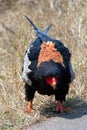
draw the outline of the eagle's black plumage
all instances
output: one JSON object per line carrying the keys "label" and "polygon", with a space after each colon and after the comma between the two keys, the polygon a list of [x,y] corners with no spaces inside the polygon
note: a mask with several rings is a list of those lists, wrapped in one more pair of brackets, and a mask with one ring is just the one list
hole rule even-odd
{"label": "eagle's black plumage", "polygon": [[[27,76],[23,77],[23,78],[25,82],[25,88],[26,98],[29,102],[30,101],[34,98],[35,91],[37,91],[41,94],[48,95],[54,94],[56,99],[61,101],[65,100],[67,94],[69,89],[69,85],[71,81],[70,79],[71,79],[72,74],[70,72],[70,65],[69,67],[71,55],[68,48],[64,46],[64,45],[60,40],[56,40],[50,37],[47,33],[49,30],[51,26],[51,25],[46,28],[44,32],[43,32],[36,27],[31,20],[27,17],[26,17],[31,24],[33,25],[34,29],[36,32],[37,36],[35,40],[31,43],[29,48],[28,49],[26,53],[27,61],[27,71],[24,70],[26,70],[26,66],[23,67],[25,67],[23,71],[23,73]],[[64,64],[64,66],[63,66],[59,63],[57,63],[52,60],[43,62],[37,67],[38,62],[38,58],[41,50],[41,46],[43,43],[44,42],[49,42],[47,41],[53,42],[51,43],[55,44],[55,48],[60,52],[63,58]],[[58,83],[55,89],[53,89],[50,85],[46,83],[45,78],[45,77],[49,76],[57,76],[58,78]],[[25,57],[24,64],[26,64],[26,59]],[[27,80],[26,79],[25,77],[27,77]],[[30,80],[29,82],[26,81]]]}

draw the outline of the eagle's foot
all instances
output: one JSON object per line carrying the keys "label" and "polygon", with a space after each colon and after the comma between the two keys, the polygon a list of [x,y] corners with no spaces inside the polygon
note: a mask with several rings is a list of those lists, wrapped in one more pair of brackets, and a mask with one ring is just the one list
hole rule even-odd
{"label": "eagle's foot", "polygon": [[65,111],[70,111],[72,109],[67,107],[67,109],[65,106],[65,109],[62,105],[62,101],[61,103],[60,99],[57,103],[56,111],[60,113],[67,112]]}

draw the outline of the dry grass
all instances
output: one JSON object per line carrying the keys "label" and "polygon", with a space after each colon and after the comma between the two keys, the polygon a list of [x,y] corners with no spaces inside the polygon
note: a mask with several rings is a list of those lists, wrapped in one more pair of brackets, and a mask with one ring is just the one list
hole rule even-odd
{"label": "dry grass", "polygon": [[23,61],[23,57],[28,45],[34,38],[34,33],[31,26],[23,16],[25,14],[31,18],[39,27],[39,28],[43,29],[48,25],[52,23],[53,25],[52,29],[50,31],[50,35],[55,38],[58,39],[60,38],[62,42],[64,42],[70,49],[72,53],[72,62],[75,69],[76,74],[76,78],[75,80],[71,85],[69,94],[67,98],[68,98],[68,102],[74,106],[73,99],[79,97],[79,101],[78,105],[84,103],[80,101],[82,100],[86,101],[87,97],[87,14],[87,1],[85,0],[81,1],[81,0],[74,1],[76,0],[53,0],[53,4],[51,0],[47,1],[35,0],[34,2],[33,0],[26,2],[26,0],[19,0],[19,1],[15,3],[15,7],[14,5],[14,1],[11,5],[12,5],[10,9],[6,8],[9,5],[3,4],[4,5],[0,7],[0,95],[1,93],[0,102],[0,129],[4,130],[8,130],[12,129],[21,128],[25,129],[25,126],[35,123],[35,122],[46,118],[45,113],[49,113],[50,112],[45,112],[45,108],[49,107],[49,111],[51,110],[50,114],[46,114],[52,116],[55,106],[55,102],[53,106],[49,103],[54,102],[54,97],[42,96],[38,94],[37,93],[34,100],[34,104],[35,112],[28,115],[25,111],[26,102],[25,101],[25,97],[22,79],[21,78]]}

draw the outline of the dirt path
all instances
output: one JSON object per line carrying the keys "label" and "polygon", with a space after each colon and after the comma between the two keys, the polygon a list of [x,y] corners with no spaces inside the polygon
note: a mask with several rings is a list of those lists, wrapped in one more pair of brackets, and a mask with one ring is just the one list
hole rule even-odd
{"label": "dirt path", "polygon": [[59,116],[57,117],[52,117],[48,119],[47,120],[40,123],[38,123],[26,129],[27,130],[87,130],[87,105],[84,105],[84,106],[74,109],[70,112],[69,113],[59,114]]}

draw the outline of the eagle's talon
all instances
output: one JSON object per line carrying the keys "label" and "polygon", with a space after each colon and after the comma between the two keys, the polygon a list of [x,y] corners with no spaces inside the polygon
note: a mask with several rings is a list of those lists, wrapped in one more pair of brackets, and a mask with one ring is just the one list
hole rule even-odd
{"label": "eagle's talon", "polygon": [[34,111],[32,108],[27,108],[26,112],[30,113]]}
{"label": "eagle's talon", "polygon": [[63,108],[64,112],[70,111],[72,109],[68,107],[64,107],[66,108]]}

